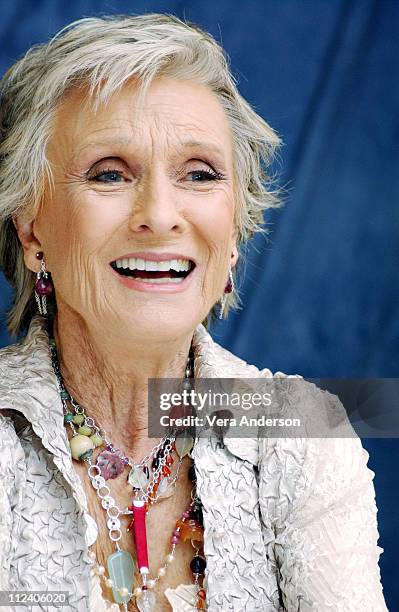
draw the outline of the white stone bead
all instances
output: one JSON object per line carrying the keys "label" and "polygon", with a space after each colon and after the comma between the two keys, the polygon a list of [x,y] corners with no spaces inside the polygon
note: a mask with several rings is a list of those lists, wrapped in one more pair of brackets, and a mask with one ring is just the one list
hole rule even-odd
{"label": "white stone bead", "polygon": [[165,567],[161,567],[158,571],[158,575],[160,576],[164,576],[166,572],[166,568]]}
{"label": "white stone bead", "polygon": [[109,578],[108,577],[105,581],[106,586],[110,588],[113,587],[113,581]]}
{"label": "white stone bead", "polygon": [[77,460],[79,460],[79,456],[88,450],[95,448],[93,442],[86,436],[80,434],[76,434],[78,435],[72,437],[69,442],[71,450],[72,457]]}
{"label": "white stone bead", "polygon": [[133,593],[135,597],[136,597],[141,594],[142,590],[141,587],[137,587],[135,588]]}
{"label": "white stone bead", "polygon": [[125,587],[121,587],[123,588],[119,589],[119,594],[123,597],[129,595],[129,590]]}
{"label": "white stone bead", "polygon": [[97,569],[99,575],[104,575],[105,571],[105,570],[104,566],[100,565],[99,565]]}
{"label": "white stone bead", "polygon": [[153,579],[149,579],[147,582],[148,589],[149,587],[150,589],[155,587],[156,583],[157,582]]}
{"label": "white stone bead", "polygon": [[91,561],[96,561],[96,555],[94,551],[89,551],[88,556]]}
{"label": "white stone bead", "polygon": [[174,560],[174,556],[171,552],[170,554],[168,554],[166,558],[167,562],[172,562]]}

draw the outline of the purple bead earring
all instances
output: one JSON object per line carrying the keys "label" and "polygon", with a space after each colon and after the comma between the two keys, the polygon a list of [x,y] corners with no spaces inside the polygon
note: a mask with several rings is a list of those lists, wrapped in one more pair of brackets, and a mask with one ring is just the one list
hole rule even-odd
{"label": "purple bead earring", "polygon": [[36,252],[36,258],[40,260],[41,264],[40,269],[36,276],[35,289],[35,297],[38,307],[39,313],[44,316],[47,316],[47,298],[53,291],[53,284],[49,278],[49,274],[46,268],[43,252]]}
{"label": "purple bead earring", "polygon": [[224,312],[226,304],[227,299],[227,295],[233,292],[235,288],[234,284],[233,273],[232,275],[232,270],[230,267],[228,280],[227,282],[224,291],[224,293],[220,301],[221,305],[219,315],[219,319],[223,319]]}

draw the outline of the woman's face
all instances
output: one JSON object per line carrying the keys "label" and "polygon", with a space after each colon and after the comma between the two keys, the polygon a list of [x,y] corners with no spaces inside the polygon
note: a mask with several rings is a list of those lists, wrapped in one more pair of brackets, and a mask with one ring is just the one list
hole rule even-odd
{"label": "woman's face", "polygon": [[[234,238],[233,152],[231,130],[223,109],[214,94],[201,84],[162,77],[152,82],[143,108],[139,112],[135,104],[136,92],[134,83],[129,83],[96,113],[83,104],[83,93],[76,90],[70,93],[58,111],[46,153],[54,175],[54,189],[47,188],[44,204],[33,224],[33,231],[40,244],[55,287],[58,308],[71,309],[79,314],[93,331],[111,329],[122,338],[169,339],[193,329],[206,315],[223,293],[230,264],[236,264],[237,254]],[[26,257],[30,269],[39,269],[34,257],[37,247],[33,247]]]}

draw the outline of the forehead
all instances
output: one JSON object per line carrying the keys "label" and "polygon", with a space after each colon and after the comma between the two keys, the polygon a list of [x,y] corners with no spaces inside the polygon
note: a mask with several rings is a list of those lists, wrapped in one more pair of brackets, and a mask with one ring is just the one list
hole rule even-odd
{"label": "forehead", "polygon": [[114,93],[106,104],[101,106],[95,112],[89,102],[86,89],[72,89],[58,108],[53,126],[52,136],[49,144],[63,145],[75,150],[84,148],[97,141],[111,138],[124,144],[134,140],[136,146],[150,140],[152,145],[160,143],[173,145],[182,142],[206,142],[210,146],[220,150],[227,160],[231,159],[232,151],[232,134],[229,122],[224,110],[215,94],[207,87],[197,82],[177,80],[167,77],[160,77],[151,82],[142,108],[137,105],[137,85],[130,80],[120,91]]}

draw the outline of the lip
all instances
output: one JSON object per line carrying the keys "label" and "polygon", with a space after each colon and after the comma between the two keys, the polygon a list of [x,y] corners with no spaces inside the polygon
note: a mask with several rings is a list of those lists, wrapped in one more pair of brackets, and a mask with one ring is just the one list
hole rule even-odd
{"label": "lip", "polygon": [[182,282],[175,283],[171,282],[164,284],[144,282],[125,276],[120,275],[110,264],[111,271],[125,287],[138,291],[153,293],[180,293],[185,291],[191,283],[193,277],[196,273],[197,267],[195,260],[182,254],[174,253],[135,252],[118,257],[117,259],[139,258],[150,261],[167,261],[173,259],[187,259],[194,262],[195,266]]}
{"label": "lip", "polygon": [[158,261],[156,262],[168,261],[174,259],[184,259],[193,261],[196,265],[195,259],[186,255],[179,253],[163,252],[165,253],[155,252],[134,252],[118,256],[113,262],[121,259],[138,258],[149,261]]}

